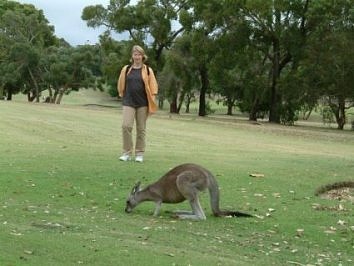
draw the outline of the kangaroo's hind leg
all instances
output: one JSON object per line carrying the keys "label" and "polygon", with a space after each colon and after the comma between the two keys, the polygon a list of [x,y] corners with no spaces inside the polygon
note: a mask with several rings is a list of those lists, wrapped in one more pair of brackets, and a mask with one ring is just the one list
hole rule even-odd
{"label": "kangaroo's hind leg", "polygon": [[178,218],[183,219],[203,220],[207,219],[206,218],[199,201],[198,197],[194,200],[190,200],[190,204],[192,209],[192,211],[188,211],[180,210],[174,212],[174,213]]}
{"label": "kangaroo's hind leg", "polygon": [[175,213],[178,218],[182,219],[205,220],[206,217],[202,208],[199,201],[198,194],[200,192],[198,188],[199,184],[198,183],[198,179],[193,172],[189,171],[185,171],[178,176],[176,182],[178,188],[180,192],[190,203],[193,212],[182,211],[178,211]]}

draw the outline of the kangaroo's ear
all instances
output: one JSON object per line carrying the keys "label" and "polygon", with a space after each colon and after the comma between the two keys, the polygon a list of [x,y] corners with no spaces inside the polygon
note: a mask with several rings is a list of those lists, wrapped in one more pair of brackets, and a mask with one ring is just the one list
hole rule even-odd
{"label": "kangaroo's ear", "polygon": [[134,186],[132,190],[132,194],[134,194],[140,190],[140,186],[141,182],[139,182],[141,181],[137,182]]}

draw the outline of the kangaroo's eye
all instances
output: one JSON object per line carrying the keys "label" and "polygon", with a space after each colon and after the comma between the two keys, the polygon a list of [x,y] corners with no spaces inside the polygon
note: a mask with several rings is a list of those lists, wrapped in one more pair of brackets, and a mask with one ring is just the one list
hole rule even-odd
{"label": "kangaroo's eye", "polygon": [[126,204],[130,204],[130,201],[128,200],[127,199]]}

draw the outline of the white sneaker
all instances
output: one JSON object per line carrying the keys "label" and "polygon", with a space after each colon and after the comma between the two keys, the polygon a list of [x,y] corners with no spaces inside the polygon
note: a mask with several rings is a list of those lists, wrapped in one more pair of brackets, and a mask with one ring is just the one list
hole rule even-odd
{"label": "white sneaker", "polygon": [[142,163],[143,161],[143,156],[141,155],[137,155],[135,159],[135,163],[136,162]]}
{"label": "white sneaker", "polygon": [[127,161],[131,160],[131,159],[130,155],[126,154],[124,154],[118,158],[120,159],[118,160],[123,161]]}

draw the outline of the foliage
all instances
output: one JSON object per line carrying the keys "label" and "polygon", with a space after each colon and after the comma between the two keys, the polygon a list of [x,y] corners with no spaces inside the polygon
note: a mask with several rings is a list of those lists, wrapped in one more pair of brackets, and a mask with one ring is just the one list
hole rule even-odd
{"label": "foliage", "polygon": [[69,93],[73,90],[78,90],[81,88],[88,88],[92,87],[95,88],[95,76],[101,76],[100,68],[101,64],[100,50],[99,47],[88,45],[82,45],[84,46],[72,47],[51,47],[43,61],[44,77],[44,81],[47,86],[47,88],[50,92],[48,101],[54,103],[60,104],[61,100],[64,95]]}
{"label": "foliage", "polygon": [[303,82],[308,89],[306,93],[316,99],[320,98],[326,99],[326,103],[334,115],[339,129],[343,129],[346,119],[346,111],[354,105],[354,93],[352,83],[352,78],[354,74],[354,53],[352,48],[354,41],[353,33],[354,31],[354,18],[352,12],[352,1],[340,1],[330,6],[320,1],[312,10],[314,19],[321,19],[321,27],[318,27],[306,47],[306,57],[302,63],[302,72]]}
{"label": "foliage", "polygon": [[[82,13],[82,19],[86,21],[88,26],[93,27],[104,25],[110,29],[119,33],[128,32],[130,37],[131,43],[138,44],[146,48],[147,54],[152,55],[148,62],[158,76],[158,72],[163,68],[164,62],[163,53],[165,49],[169,49],[172,45],[174,40],[180,33],[184,31],[183,27],[175,23],[178,19],[180,13],[188,7],[188,1],[183,0],[163,1],[140,1],[132,5],[129,0],[116,0],[110,2],[106,9],[101,5],[89,6],[85,7]],[[162,109],[164,100],[163,95],[159,95],[159,105]]]}
{"label": "foliage", "polygon": [[101,5],[89,6],[85,7],[82,14],[82,19],[86,21],[88,26],[93,27],[104,25],[113,30],[119,33],[128,32],[132,41],[137,44],[152,43],[148,45],[155,57],[153,61],[159,65],[164,47],[168,49],[178,34],[184,30],[181,28],[173,29],[172,25],[178,18],[180,10],[186,8],[188,1],[181,0],[165,1],[141,1],[133,5],[129,0],[117,0],[111,1],[106,9]]}
{"label": "foliage", "polygon": [[36,10],[34,6],[10,1],[1,1],[0,26],[0,53],[1,57],[0,64],[0,87],[3,87],[8,99],[11,100],[13,94],[22,91],[28,94],[30,100],[36,99],[36,101],[39,101],[40,88],[38,86],[38,75],[37,71],[41,52],[47,47],[55,43],[54,29],[45,18],[42,11]]}
{"label": "foliage", "polygon": [[[42,13],[33,6],[5,0],[0,2],[0,100],[6,96],[10,101],[12,94],[26,93],[29,101],[39,101],[42,91],[49,90],[52,103],[66,94],[81,87],[108,88],[112,96],[117,97],[116,83],[120,68],[129,63],[130,51],[132,44],[140,44],[145,48],[149,57],[148,63],[157,74],[160,85],[159,105],[161,110],[166,97],[170,104],[170,111],[178,113],[185,102],[187,111],[191,100],[198,98],[198,112],[201,117],[207,115],[207,95],[216,95],[219,102],[227,106],[227,114],[232,115],[236,106],[251,119],[265,118],[271,122],[293,125],[301,113],[307,120],[318,103],[326,104],[334,115],[338,129],[343,129],[348,120],[348,111],[354,104],[352,85],[354,54],[353,0],[326,1],[288,0],[243,1],[215,0],[206,1],[188,0],[154,0],[134,2],[127,0],[112,0],[108,6],[97,5],[84,8],[82,18],[91,27],[106,26],[108,30],[100,38],[100,44],[96,46],[71,47],[63,40],[58,39],[53,35],[54,30]],[[129,41],[116,41],[110,36],[111,31],[129,33]]]}
{"label": "foliage", "polygon": [[45,90],[49,91],[49,98],[45,101],[53,103],[60,103],[63,96],[73,90],[77,90],[82,87],[95,87],[96,80],[95,76],[101,76],[100,68],[101,64],[100,55],[98,47],[86,45],[75,47],[71,47],[64,40],[60,40],[55,37],[53,26],[50,26],[48,20],[44,17],[43,12],[38,10],[32,5],[25,4],[9,1],[1,1],[0,34],[0,52],[1,56],[0,65],[0,81],[1,93],[7,95],[7,99],[11,100],[13,94],[22,93],[27,94],[29,102],[35,100],[39,103],[41,94]]}
{"label": "foliage", "polygon": [[124,65],[130,64],[131,50],[132,44],[128,41],[122,41],[118,42],[113,39],[108,32],[106,32],[100,36],[100,44],[102,60],[100,67],[102,72],[102,77],[99,81],[98,85],[101,89],[104,86],[108,86],[109,94],[113,97],[118,97],[117,86],[117,81],[120,71]]}
{"label": "foliage", "polygon": [[187,34],[177,38],[171,50],[165,53],[166,62],[159,78],[160,87],[164,97],[168,99],[170,103],[170,113],[179,113],[183,103],[186,105],[186,112],[189,112],[189,105],[195,94],[200,86],[200,83],[198,77],[198,64],[192,53],[191,41]]}

